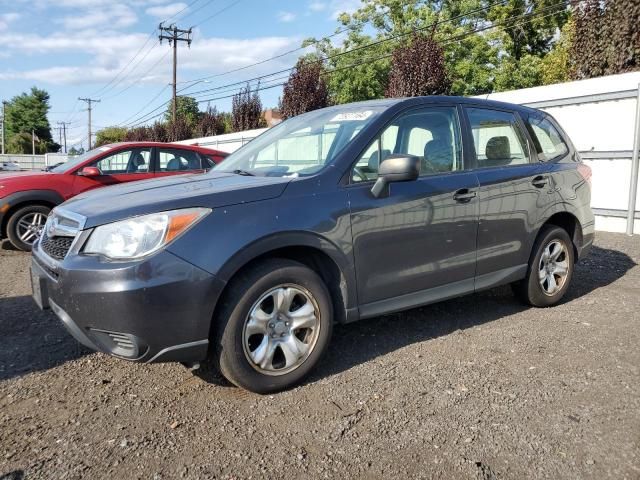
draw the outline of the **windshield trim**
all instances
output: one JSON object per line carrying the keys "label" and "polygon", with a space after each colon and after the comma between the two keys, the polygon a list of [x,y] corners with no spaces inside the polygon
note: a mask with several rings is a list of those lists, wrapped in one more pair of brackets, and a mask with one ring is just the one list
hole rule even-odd
{"label": "windshield trim", "polygon": [[[217,172],[232,173],[236,170],[243,170],[258,176],[289,178],[309,178],[320,174],[325,171],[339,159],[341,153],[354,141],[389,108],[388,102],[362,102],[333,106],[305,113],[288,119],[265,131],[242,146],[232,153],[223,161],[210,170],[210,173]],[[309,166],[296,170],[290,169],[304,163],[305,159],[295,159],[283,160],[280,166],[277,159],[270,165],[256,165],[256,157],[282,140],[293,138],[305,138],[297,135],[302,129],[311,128],[311,136],[316,128],[320,129],[318,135],[322,135],[329,125],[335,136],[327,147],[325,154],[320,153],[317,163],[313,164],[313,160],[308,160]],[[368,114],[361,118],[356,118],[358,114]],[[266,163],[271,163],[274,159],[267,159]]]}
{"label": "windshield trim", "polygon": [[97,147],[82,154],[68,159],[67,161],[48,171],[51,173],[56,173],[60,174],[69,173],[75,169],[79,168],[84,163],[92,159],[94,159],[115,149],[115,145],[102,145],[104,146]]}

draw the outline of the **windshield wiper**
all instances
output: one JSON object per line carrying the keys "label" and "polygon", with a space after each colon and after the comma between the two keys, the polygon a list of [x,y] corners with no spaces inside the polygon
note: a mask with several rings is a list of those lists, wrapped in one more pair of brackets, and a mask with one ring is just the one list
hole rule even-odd
{"label": "windshield wiper", "polygon": [[231,173],[239,175],[248,176],[254,176],[256,175],[248,171],[240,169],[237,169],[230,172]]}

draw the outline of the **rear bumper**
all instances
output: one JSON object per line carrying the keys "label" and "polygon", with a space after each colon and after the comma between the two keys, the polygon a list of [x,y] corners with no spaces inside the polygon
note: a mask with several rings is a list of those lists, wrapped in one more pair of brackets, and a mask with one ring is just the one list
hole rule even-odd
{"label": "rear bumper", "polygon": [[215,304],[223,286],[215,277],[165,250],[141,262],[122,264],[108,263],[96,257],[76,256],[57,262],[41,252],[37,243],[33,251],[31,268],[34,298],[43,309],[52,309],[72,336],[91,349],[136,362],[162,362],[167,361],[196,362],[206,358],[210,326]]}

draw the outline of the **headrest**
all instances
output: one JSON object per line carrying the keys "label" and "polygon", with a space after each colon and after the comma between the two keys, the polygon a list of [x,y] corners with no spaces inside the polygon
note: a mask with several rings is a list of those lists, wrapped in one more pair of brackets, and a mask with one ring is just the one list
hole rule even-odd
{"label": "headrest", "polygon": [[511,157],[509,138],[506,136],[497,136],[489,139],[487,143],[485,152],[487,160],[507,159]]}
{"label": "headrest", "polygon": [[145,165],[146,163],[142,154],[138,152],[138,153],[135,154],[133,158],[132,163],[135,167],[139,167]]}

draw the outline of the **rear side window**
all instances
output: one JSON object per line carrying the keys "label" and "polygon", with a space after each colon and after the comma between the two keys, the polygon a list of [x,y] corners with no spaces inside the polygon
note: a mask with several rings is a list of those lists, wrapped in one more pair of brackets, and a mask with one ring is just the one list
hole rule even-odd
{"label": "rear side window", "polygon": [[548,119],[542,117],[528,116],[526,124],[533,139],[540,161],[548,161],[567,154],[568,148],[562,138],[558,131]]}
{"label": "rear side window", "polygon": [[164,172],[186,171],[193,170],[197,170],[201,169],[201,161],[199,156],[196,151],[173,149],[160,149],[158,157],[159,161],[159,171]]}
{"label": "rear side window", "polygon": [[465,108],[470,122],[477,159],[478,167],[483,168],[525,164],[530,162],[529,148],[527,142],[514,114],[510,112],[478,108]]}

